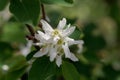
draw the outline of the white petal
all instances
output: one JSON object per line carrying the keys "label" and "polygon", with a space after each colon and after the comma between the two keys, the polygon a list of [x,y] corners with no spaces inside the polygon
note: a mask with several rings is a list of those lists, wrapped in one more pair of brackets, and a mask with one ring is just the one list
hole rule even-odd
{"label": "white petal", "polygon": [[24,47],[22,46],[20,51],[22,51],[20,52],[24,55],[22,56],[27,56],[30,52],[30,48]]}
{"label": "white petal", "polygon": [[38,31],[39,35],[41,34],[42,37],[46,40],[50,39],[50,36],[41,32],[42,31]]}
{"label": "white petal", "polygon": [[41,51],[36,52],[38,53],[34,53],[36,54],[32,57],[40,57],[46,54],[41,53]]}
{"label": "white petal", "polygon": [[65,57],[68,58],[70,58],[71,54],[71,52],[70,51],[67,43],[64,44],[66,45],[62,45],[63,49],[65,53]]}
{"label": "white petal", "polygon": [[20,46],[20,50],[23,55],[26,56],[30,53],[32,44],[34,42],[31,40],[27,40],[28,42],[26,46],[22,45]]}
{"label": "white petal", "polygon": [[46,34],[51,34],[53,30],[53,29],[45,20],[41,20],[43,30],[44,30]]}
{"label": "white petal", "polygon": [[61,56],[57,56],[56,59],[56,63],[59,68],[62,63],[62,56],[60,55]]}
{"label": "white petal", "polygon": [[32,40],[28,40],[27,47],[29,47],[29,49],[32,45],[33,41]]}
{"label": "white petal", "polygon": [[68,23],[67,28],[70,28],[71,24],[69,24]]}
{"label": "white petal", "polygon": [[41,38],[39,34],[35,34],[35,39],[36,39],[40,41],[41,39]]}
{"label": "white petal", "polygon": [[61,30],[65,27],[66,23],[66,19],[64,17],[61,21],[60,19],[59,25],[58,23],[57,29]]}
{"label": "white petal", "polygon": [[41,41],[45,38],[43,38],[45,34],[43,32],[39,31],[38,32],[37,30],[38,34],[36,32],[35,37],[36,39]]}
{"label": "white petal", "polygon": [[38,34],[35,34],[35,38],[38,40],[40,40],[40,42],[44,42],[50,39],[50,36],[43,33],[44,32],[38,31]]}
{"label": "white petal", "polygon": [[76,44],[82,44],[80,45],[84,44],[84,41],[82,40],[77,40],[73,43]]}
{"label": "white petal", "polygon": [[51,48],[50,53],[50,60],[51,62],[54,61],[55,58],[57,54],[56,48]]}
{"label": "white petal", "polygon": [[73,42],[75,40],[69,37],[65,37],[65,41],[68,42]]}
{"label": "white petal", "polygon": [[36,42],[38,43],[33,43],[33,45],[40,46],[42,46],[44,44],[40,42]]}
{"label": "white petal", "polygon": [[62,34],[64,37],[65,35],[65,37],[70,35],[74,32],[75,28],[76,27],[72,27],[65,29]]}
{"label": "white petal", "polygon": [[56,44],[60,38],[61,37],[55,36],[53,39],[53,44]]}
{"label": "white petal", "polygon": [[79,44],[78,45],[78,49],[77,53],[81,53],[83,50],[83,45]]}
{"label": "white petal", "polygon": [[72,52],[71,55],[70,59],[73,61],[78,61],[78,59]]}
{"label": "white petal", "polygon": [[77,40],[71,41],[73,40],[69,41],[71,40],[68,41],[69,46],[75,44],[82,44],[80,45],[84,44],[84,41],[82,40]]}
{"label": "white petal", "polygon": [[43,56],[47,54],[49,49],[48,48],[48,47],[45,48],[39,49],[41,50],[36,53],[35,54],[33,57],[39,57]]}

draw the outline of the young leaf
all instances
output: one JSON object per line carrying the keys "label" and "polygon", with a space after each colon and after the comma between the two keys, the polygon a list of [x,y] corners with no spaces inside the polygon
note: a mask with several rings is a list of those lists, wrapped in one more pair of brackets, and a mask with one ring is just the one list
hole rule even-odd
{"label": "young leaf", "polygon": [[29,21],[33,23],[35,26],[38,22],[40,13],[40,1],[38,0],[10,0],[10,9],[11,13],[13,13],[16,18],[20,21],[24,23],[24,22],[28,22]]}
{"label": "young leaf", "polygon": [[55,4],[65,6],[71,6],[73,4],[73,0],[68,1],[70,0],[41,0],[42,3],[49,4]]}
{"label": "young leaf", "polygon": [[80,76],[73,64],[72,64],[68,62],[66,62],[64,61],[62,65],[62,72],[65,79],[66,80],[80,80]]}
{"label": "young leaf", "polygon": [[42,57],[38,59],[33,63],[33,64],[29,74],[29,79],[27,80],[48,80],[52,77],[53,77],[56,71],[56,65],[55,64],[50,62],[48,58],[49,57]]}

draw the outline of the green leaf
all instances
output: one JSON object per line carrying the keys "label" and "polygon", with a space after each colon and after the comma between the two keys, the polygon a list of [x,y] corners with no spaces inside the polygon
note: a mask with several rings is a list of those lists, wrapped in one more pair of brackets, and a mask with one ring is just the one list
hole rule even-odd
{"label": "green leaf", "polygon": [[[85,75],[86,76],[86,78],[91,76],[91,70],[92,70],[93,66],[89,64],[86,64],[86,63],[80,61],[76,62],[73,64],[76,68],[80,75],[80,76]],[[87,79],[87,80],[91,80],[91,79]],[[81,77],[80,78],[81,78]],[[82,79],[81,79],[82,80]]]}
{"label": "green leaf", "polygon": [[33,63],[33,64],[29,74],[29,79],[27,80],[48,80],[53,77],[56,71],[56,65],[55,64],[50,62],[48,58],[49,57],[42,57],[38,59]]}
{"label": "green leaf", "polygon": [[15,23],[9,23],[4,26],[3,27],[3,31],[1,37],[2,42],[3,41],[12,43],[13,41],[13,43],[16,42],[20,43],[25,42],[25,34],[24,29],[25,29],[21,24]]}
{"label": "green leaf", "polygon": [[[104,38],[101,34],[95,35],[95,33],[93,33],[97,28],[97,26],[93,23],[89,23],[85,25],[83,32],[85,36],[83,39],[85,44],[84,44],[87,48],[87,50],[88,48],[90,52],[92,51],[93,52],[94,51],[99,52],[97,51],[102,49],[106,46],[106,42]],[[90,55],[91,55],[92,54],[90,54]]]}
{"label": "green leaf", "polygon": [[49,4],[55,4],[65,6],[72,6],[73,4],[73,0],[68,1],[70,0],[41,0],[42,3]]}
{"label": "green leaf", "polygon": [[10,71],[18,70],[19,69],[25,66],[26,64],[27,66],[27,63],[25,57],[21,55],[17,55],[17,56],[12,57],[4,62],[8,65],[9,65],[10,69]]}
{"label": "green leaf", "polygon": [[10,9],[11,13],[13,13],[16,18],[20,21],[24,23],[28,22],[29,21],[33,23],[35,26],[37,24],[39,20],[40,10],[40,1],[38,0],[11,0],[10,3]]}
{"label": "green leaf", "polygon": [[[16,56],[15,50],[11,45],[5,42],[0,42],[0,57],[1,55],[0,62],[0,80],[18,80],[18,77],[19,79],[21,75],[25,72],[28,65],[28,64],[24,56],[17,54]],[[4,65],[8,66],[8,70],[4,69],[3,66],[6,66]]]}
{"label": "green leaf", "polygon": [[13,54],[13,49],[11,45],[5,42],[0,42],[0,56],[2,56],[0,59],[0,64],[1,64],[6,60],[13,56],[12,52]]}
{"label": "green leaf", "polygon": [[76,40],[79,40],[83,34],[77,27],[74,32],[70,35],[70,37]]}
{"label": "green leaf", "polygon": [[80,76],[73,64],[72,64],[68,62],[66,62],[64,61],[62,65],[62,72],[65,79],[66,80],[80,80]]}
{"label": "green leaf", "polygon": [[73,0],[64,0],[67,2],[73,4],[74,3]]}
{"label": "green leaf", "polygon": [[12,70],[9,74],[8,72],[8,75],[7,75],[5,80],[16,80],[20,78],[25,72],[27,68],[27,66],[25,66],[17,70],[13,71]]}
{"label": "green leaf", "polygon": [[27,55],[27,58],[26,56],[27,61],[29,61],[37,51],[38,50],[36,50],[31,52]]}
{"label": "green leaf", "polygon": [[8,3],[9,0],[0,0],[0,11],[4,9]]}
{"label": "green leaf", "polygon": [[[0,74],[0,80],[18,80],[18,78],[20,78],[25,72],[27,68],[28,64],[26,61],[25,57],[24,57],[20,55],[16,55],[12,57],[8,57],[10,58],[4,60],[2,63],[0,61],[0,72],[1,76]],[[6,72],[2,67],[3,65],[7,65],[9,68]]]}

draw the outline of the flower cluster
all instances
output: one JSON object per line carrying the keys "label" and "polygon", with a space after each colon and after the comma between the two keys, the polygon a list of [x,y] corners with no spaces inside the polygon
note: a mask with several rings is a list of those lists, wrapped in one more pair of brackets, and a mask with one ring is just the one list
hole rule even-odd
{"label": "flower cluster", "polygon": [[66,25],[66,20],[64,17],[59,23],[56,29],[53,29],[45,20],[41,20],[43,32],[41,31],[37,31],[36,35],[35,33],[35,37],[38,41],[38,42],[34,44],[41,47],[41,49],[33,56],[36,57],[40,57],[44,55],[48,55],[50,58],[51,63],[52,61],[56,60],[56,63],[59,67],[62,63],[62,56],[65,55],[65,58],[68,58],[72,60],[73,61],[78,61],[78,58],[73,54],[75,53],[70,52],[69,46],[76,44],[78,44],[82,46],[84,42],[82,41],[84,40],[75,40],[69,37],[68,36],[72,34],[74,32],[75,28],[75,26],[71,26],[70,24],[68,25]]}

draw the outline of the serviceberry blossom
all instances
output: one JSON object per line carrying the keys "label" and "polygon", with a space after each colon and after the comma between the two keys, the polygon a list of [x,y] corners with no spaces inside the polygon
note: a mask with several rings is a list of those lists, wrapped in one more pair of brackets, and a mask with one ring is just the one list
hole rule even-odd
{"label": "serviceberry blossom", "polygon": [[36,32],[35,37],[38,41],[38,43],[34,44],[41,47],[41,49],[33,56],[36,57],[40,57],[44,55],[48,55],[50,58],[51,63],[52,61],[56,60],[56,63],[58,67],[62,64],[62,56],[65,55],[65,58],[68,58],[72,60],[73,61],[78,61],[78,58],[70,51],[69,46],[74,45],[74,44],[78,45],[78,44],[82,46],[84,42],[82,41],[84,40],[75,40],[69,37],[74,31],[75,30],[75,26],[71,26],[70,24],[68,25],[66,25],[66,20],[64,17],[59,23],[56,29],[53,29],[45,20],[41,20],[42,26],[42,28],[44,32],[40,31],[37,31],[37,34]]}
{"label": "serviceberry blossom", "polygon": [[20,47],[20,51],[24,57],[25,56],[26,56],[30,53],[32,44],[33,44],[33,41],[31,40],[27,40],[28,44],[27,42],[26,47],[25,45],[21,45]]}

